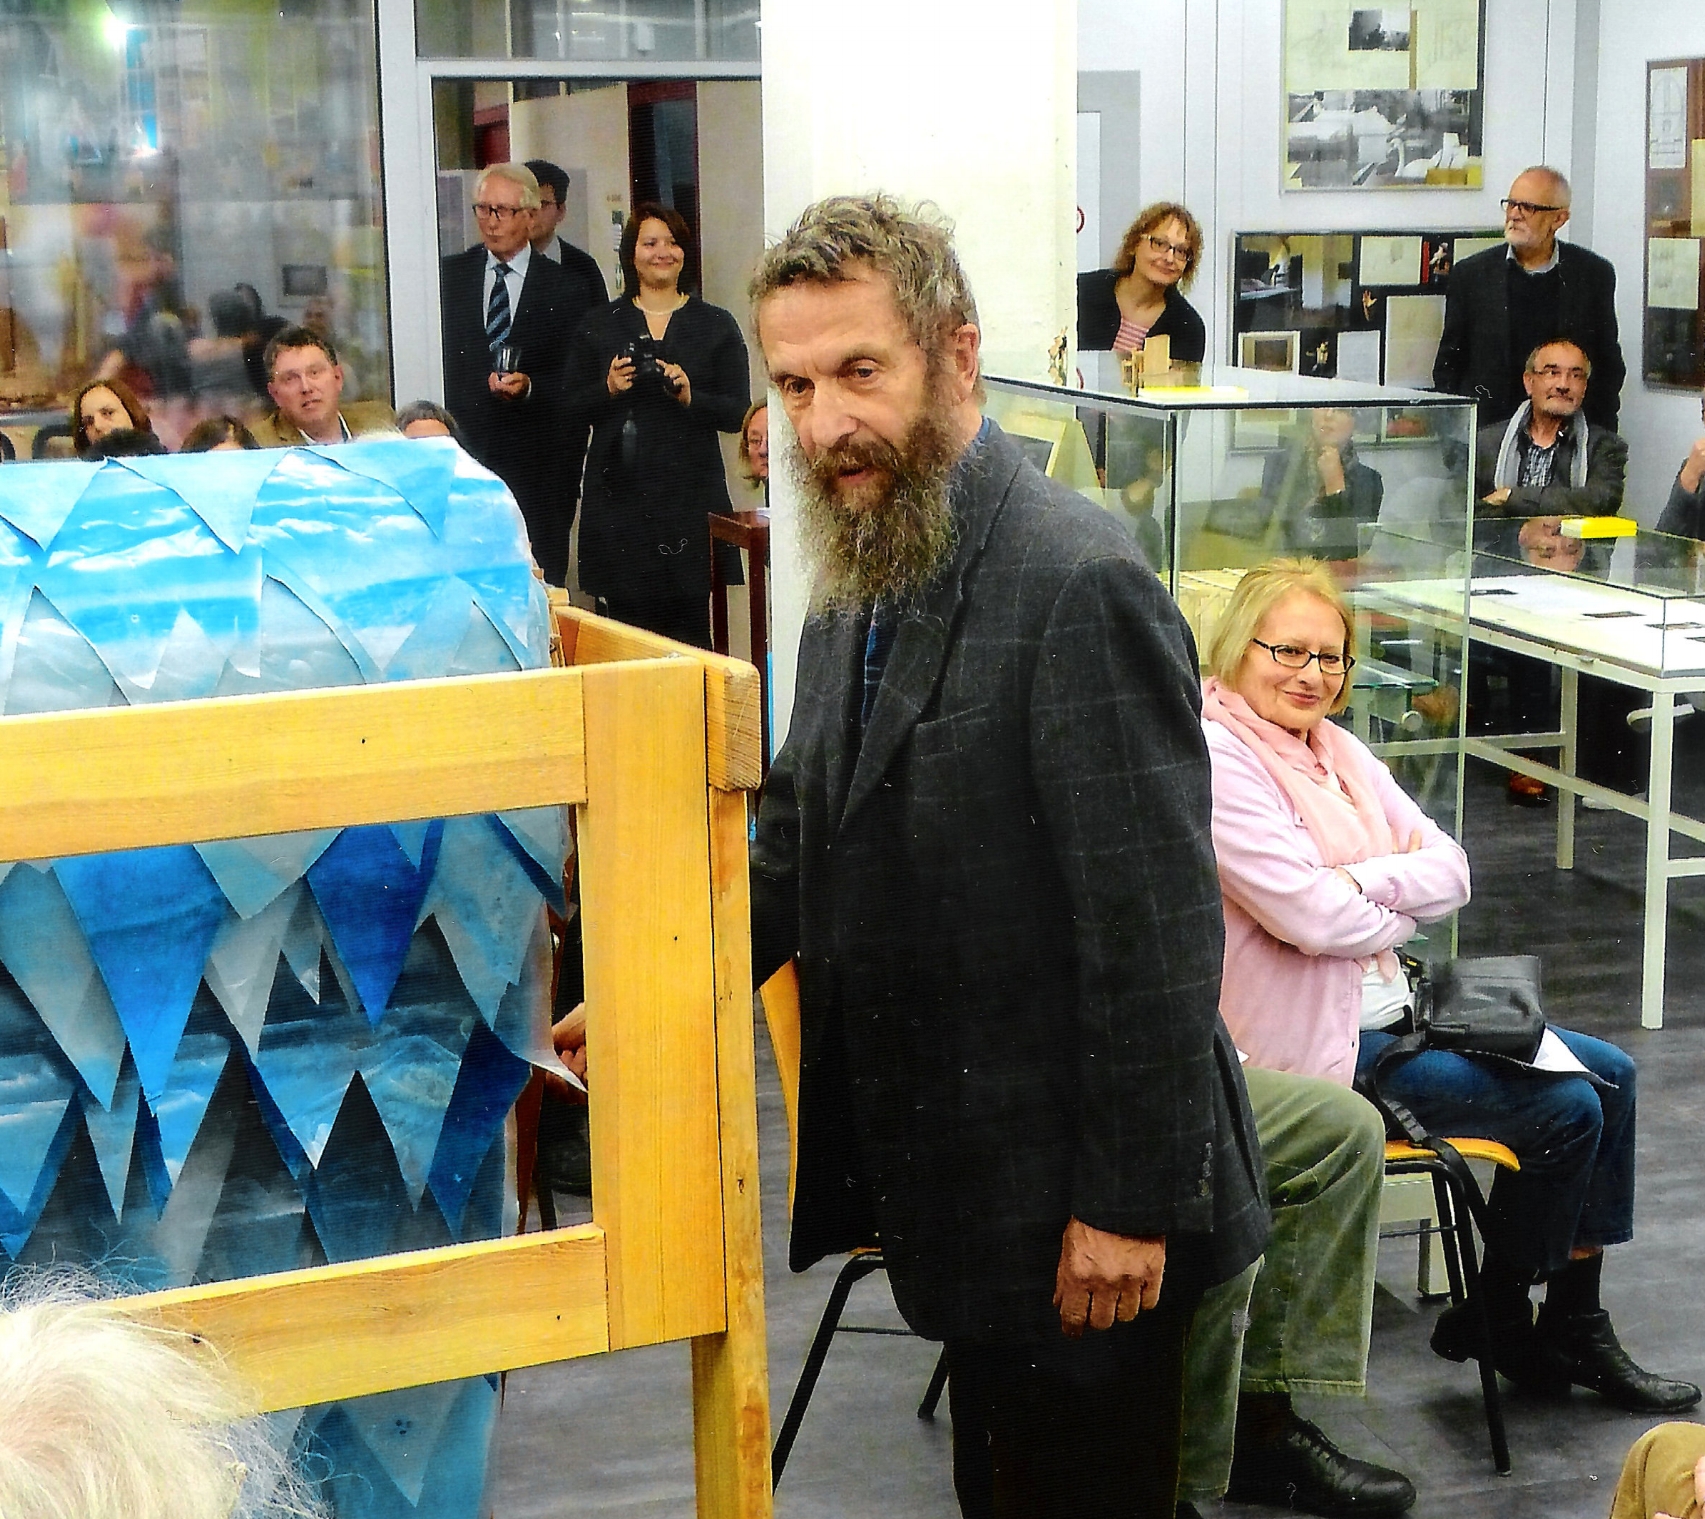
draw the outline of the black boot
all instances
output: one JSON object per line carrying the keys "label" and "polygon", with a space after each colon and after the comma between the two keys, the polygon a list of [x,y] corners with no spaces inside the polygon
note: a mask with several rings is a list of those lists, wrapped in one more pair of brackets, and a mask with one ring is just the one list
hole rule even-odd
{"label": "black boot", "polygon": [[1235,1448],[1227,1499],[1233,1502],[1270,1504],[1336,1519],[1361,1519],[1365,1516],[1394,1516],[1405,1511],[1415,1502],[1415,1489],[1403,1474],[1351,1457],[1336,1448],[1319,1428],[1295,1414],[1287,1394],[1246,1394],[1240,1400]]}
{"label": "black boot", "polygon": [[1701,1388],[1691,1383],[1658,1376],[1640,1368],[1620,1345],[1606,1311],[1601,1308],[1571,1313],[1549,1313],[1549,1300],[1541,1312],[1535,1330],[1533,1368],[1536,1382],[1552,1391],[1565,1392],[1572,1385],[1592,1390],[1618,1409],[1641,1413],[1676,1413],[1693,1407],[1701,1401]]}
{"label": "black boot", "polygon": [[[1502,1375],[1522,1385],[1533,1379],[1532,1361],[1534,1346],[1533,1311],[1525,1281],[1488,1254],[1479,1275],[1479,1287],[1492,1340],[1494,1365]],[[1470,1304],[1456,1304],[1445,1309],[1435,1323],[1429,1344],[1436,1354],[1458,1363],[1481,1357],[1477,1318]]]}

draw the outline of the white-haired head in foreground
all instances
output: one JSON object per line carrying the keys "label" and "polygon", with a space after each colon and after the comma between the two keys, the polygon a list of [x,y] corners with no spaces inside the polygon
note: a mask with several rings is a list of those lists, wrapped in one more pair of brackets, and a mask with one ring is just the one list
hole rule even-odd
{"label": "white-haired head in foreground", "polygon": [[6,1519],[313,1519],[321,1513],[264,1420],[248,1418],[219,1360],[193,1337],[128,1321],[100,1299],[112,1291],[82,1273],[55,1271],[18,1276],[0,1292],[0,1514]]}

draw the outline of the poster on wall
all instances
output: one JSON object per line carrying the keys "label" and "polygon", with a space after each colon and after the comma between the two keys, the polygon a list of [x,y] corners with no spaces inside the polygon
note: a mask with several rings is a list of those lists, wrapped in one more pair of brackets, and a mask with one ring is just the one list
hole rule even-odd
{"label": "poster on wall", "polygon": [[1283,23],[1283,80],[1286,148],[1282,186],[1284,190],[1407,189],[1480,187],[1483,181],[1485,0],[1412,0],[1408,6],[1369,6],[1350,0],[1286,0]]}
{"label": "poster on wall", "polygon": [[1648,385],[1696,390],[1705,384],[1705,322],[1702,317],[1702,260],[1705,256],[1705,135],[1705,59],[1649,61],[1647,80],[1647,166],[1645,176],[1646,252],[1642,331],[1642,371]]}
{"label": "poster on wall", "polygon": [[1261,343],[1276,357],[1275,337],[1288,331],[1298,334],[1294,370],[1302,375],[1428,389],[1442,328],[1445,291],[1453,264],[1489,246],[1502,246],[1502,236],[1483,230],[1388,233],[1369,232],[1239,233],[1234,239],[1233,363],[1250,367],[1250,353]]}

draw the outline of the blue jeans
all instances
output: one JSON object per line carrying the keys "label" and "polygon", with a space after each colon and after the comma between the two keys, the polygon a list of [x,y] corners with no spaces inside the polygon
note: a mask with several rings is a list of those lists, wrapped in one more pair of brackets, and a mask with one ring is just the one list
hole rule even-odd
{"label": "blue jeans", "polygon": [[[1491,1217],[1486,1250],[1521,1278],[1540,1282],[1567,1266],[1572,1247],[1604,1247],[1631,1239],[1634,1190],[1636,1077],[1634,1061],[1615,1045],[1558,1028],[1559,1037],[1590,1071],[1612,1085],[1602,1090],[1584,1078],[1531,1073],[1440,1051],[1426,1051],[1382,1078],[1381,1091],[1407,1105],[1427,1128],[1438,1135],[1488,1138],[1507,1145],[1522,1163],[1520,1172],[1498,1170],[1489,1199]],[[1363,1075],[1395,1036],[1379,1032],[1362,1033],[1357,1076]]]}

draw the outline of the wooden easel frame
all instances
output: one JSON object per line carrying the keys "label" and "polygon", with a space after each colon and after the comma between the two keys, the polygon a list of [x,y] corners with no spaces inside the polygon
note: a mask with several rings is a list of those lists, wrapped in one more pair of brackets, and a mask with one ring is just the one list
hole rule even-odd
{"label": "wooden easel frame", "polygon": [[691,1342],[698,1512],[705,1519],[765,1519],[771,1512],[768,1402],[758,1184],[745,792],[759,777],[759,697],[756,671],[557,604],[565,669],[0,719],[0,859],[27,859],[550,804],[576,805],[588,1014],[594,1222],[576,1227],[120,1299],[117,1310],[192,1332],[216,1346],[262,1412],[685,1338]]}

